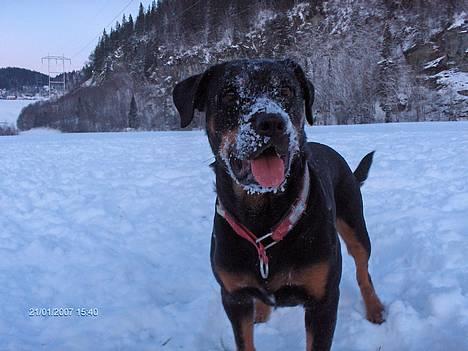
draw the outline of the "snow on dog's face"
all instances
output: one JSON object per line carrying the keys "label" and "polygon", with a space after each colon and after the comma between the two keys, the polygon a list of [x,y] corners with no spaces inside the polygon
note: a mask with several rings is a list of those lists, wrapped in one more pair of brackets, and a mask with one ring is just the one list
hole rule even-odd
{"label": "snow on dog's face", "polygon": [[[201,75],[194,76],[178,84],[174,90],[174,102],[181,116],[183,126],[188,125],[193,117],[193,108],[206,112],[206,124],[209,141],[217,160],[234,182],[250,193],[261,193],[282,191],[287,183],[292,164],[298,156],[305,139],[303,127],[305,119],[312,123],[311,107],[313,102],[313,88],[306,78],[300,66],[289,60],[282,61],[262,60],[237,60],[214,66]],[[191,105],[184,102],[191,96]]]}

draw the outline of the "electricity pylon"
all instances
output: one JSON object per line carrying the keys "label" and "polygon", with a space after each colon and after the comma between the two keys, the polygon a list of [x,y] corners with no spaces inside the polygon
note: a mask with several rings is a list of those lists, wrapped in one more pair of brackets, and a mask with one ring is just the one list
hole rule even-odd
{"label": "electricity pylon", "polygon": [[[71,59],[65,57],[62,53],[62,56],[53,56],[49,55],[41,58],[42,65],[46,59],[48,67],[49,87],[49,98],[50,100],[53,86],[57,92],[58,96],[65,94],[66,90],[66,81],[65,66],[65,62],[69,62],[71,65]],[[51,69],[51,62],[55,61],[55,68]],[[56,76],[52,77],[53,74],[56,74]],[[56,79],[60,76],[61,78]],[[61,94],[59,93],[61,89]]]}

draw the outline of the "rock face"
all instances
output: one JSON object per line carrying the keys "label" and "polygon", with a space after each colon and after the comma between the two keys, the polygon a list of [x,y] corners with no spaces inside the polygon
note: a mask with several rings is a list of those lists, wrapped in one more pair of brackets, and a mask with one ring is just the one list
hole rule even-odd
{"label": "rock face", "polygon": [[[133,32],[128,32],[128,23],[124,23],[109,35],[109,44],[103,40],[91,57],[91,65],[85,69],[89,78],[75,90],[57,100],[31,106],[24,110],[17,124],[22,130],[44,125],[66,131],[109,131],[127,129],[131,99],[135,98],[140,128],[150,130],[178,129],[179,122],[172,103],[172,88],[177,81],[203,71],[211,64],[236,58],[253,57],[293,58],[302,65],[316,88],[315,117],[318,124],[339,124],[408,121],[468,119],[468,14],[463,10],[468,8],[467,0],[446,1],[442,7],[439,0],[408,0],[302,1],[292,0],[249,2],[242,0],[223,2],[204,0],[196,2],[185,0],[175,2],[164,0],[156,7],[146,13],[144,29],[137,19]],[[190,126],[198,128],[204,125],[203,115],[199,115]]]}
{"label": "rock face", "polygon": [[110,79],[106,79],[98,86],[86,86],[78,88],[56,100],[42,101],[28,106],[23,109],[17,123],[20,129],[25,130],[42,126],[61,130],[67,132],[79,132],[94,131],[98,132],[122,130],[127,127],[127,119],[128,107],[134,90],[132,77],[120,69],[114,73]]}

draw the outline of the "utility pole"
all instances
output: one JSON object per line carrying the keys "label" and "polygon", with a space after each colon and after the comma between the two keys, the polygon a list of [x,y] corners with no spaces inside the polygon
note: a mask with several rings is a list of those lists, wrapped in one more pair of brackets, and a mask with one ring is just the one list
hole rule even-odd
{"label": "utility pole", "polygon": [[[41,63],[43,64],[45,60],[47,61],[49,82],[49,99],[51,98],[52,88],[55,87],[58,93],[57,95],[61,95],[65,94],[66,90],[65,62],[71,63],[71,59],[65,57],[62,53],[62,56],[53,56],[49,55],[41,58]],[[51,62],[56,64],[51,67]],[[56,74],[56,76],[52,77],[53,74]],[[56,78],[61,76],[61,78]],[[61,94],[59,93],[61,89]]]}

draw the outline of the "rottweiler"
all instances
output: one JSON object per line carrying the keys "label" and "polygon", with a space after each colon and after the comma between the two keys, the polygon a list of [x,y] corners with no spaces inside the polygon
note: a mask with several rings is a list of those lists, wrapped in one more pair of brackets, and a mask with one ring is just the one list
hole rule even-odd
{"label": "rottweiler", "polygon": [[299,65],[292,60],[243,59],[213,65],[203,73],[192,76],[176,84],[173,93],[173,101],[180,115],[182,128],[191,124],[195,110],[206,114],[206,132],[215,160],[212,165],[216,178],[216,207],[211,242],[211,261],[213,273],[221,288],[222,303],[232,326],[238,350],[254,351],[253,324],[267,321],[272,307],[303,305],[305,312],[306,346],[308,351],[330,350],[336,323],[342,260],[338,232],[355,261],[357,281],[366,307],[367,319],[374,323],[382,323],[384,319],[384,308],[375,291],[368,269],[371,246],[363,214],[363,206],[360,187],[366,179],[373,159],[373,151],[363,158],[354,172],[337,152],[325,145],[307,141],[304,129],[305,120],[313,125],[312,105],[314,100],[314,88]]}

